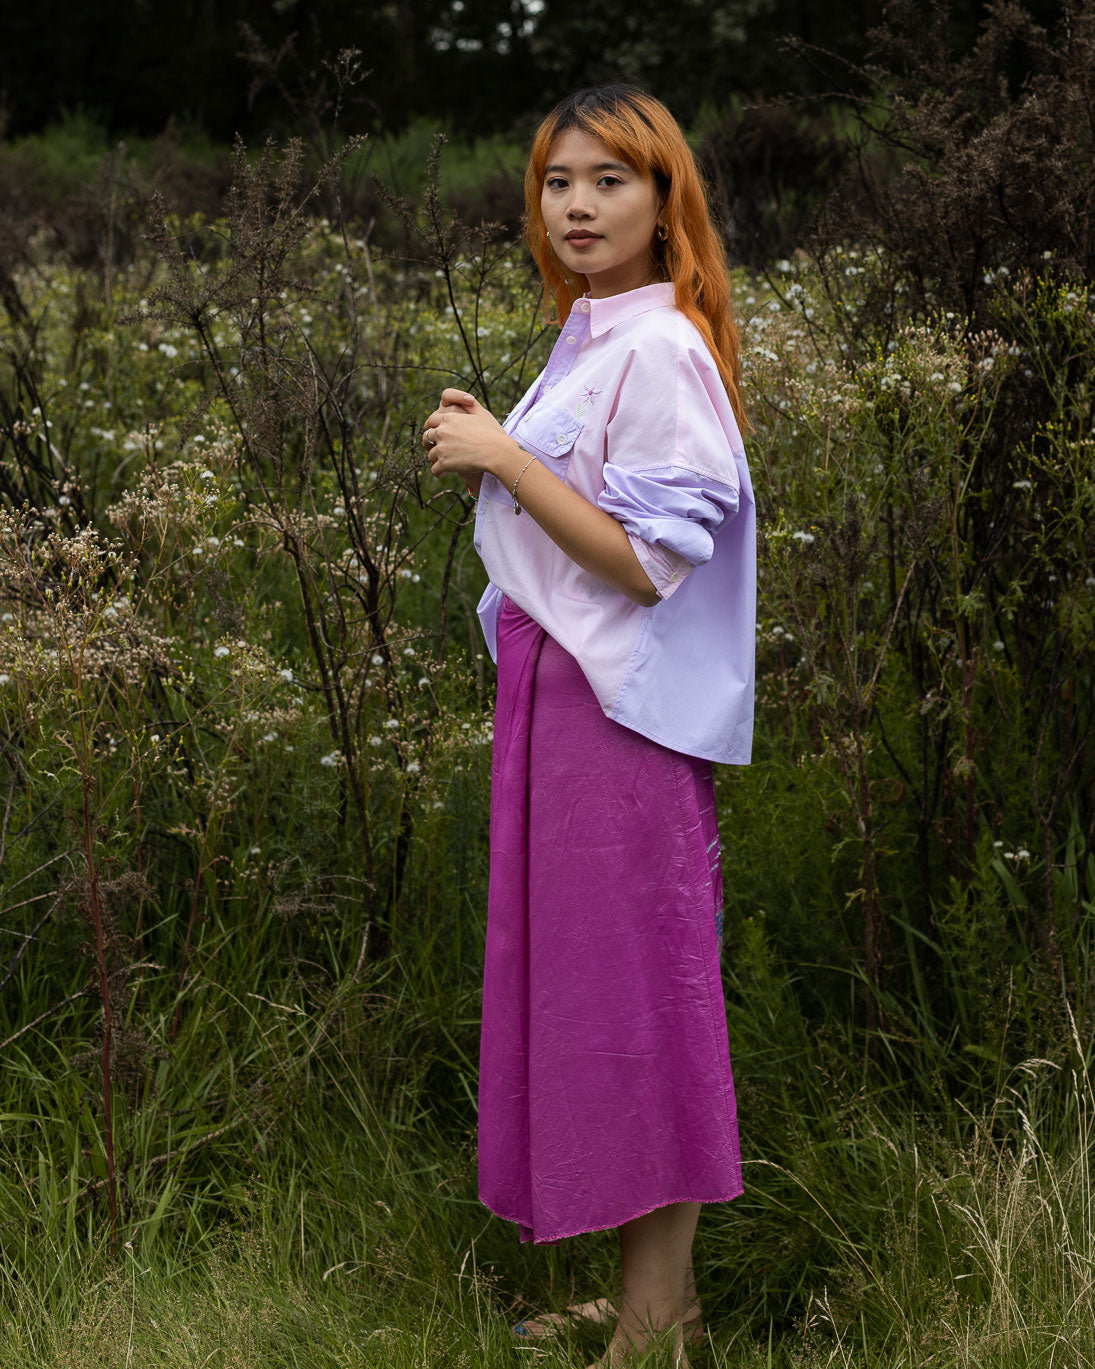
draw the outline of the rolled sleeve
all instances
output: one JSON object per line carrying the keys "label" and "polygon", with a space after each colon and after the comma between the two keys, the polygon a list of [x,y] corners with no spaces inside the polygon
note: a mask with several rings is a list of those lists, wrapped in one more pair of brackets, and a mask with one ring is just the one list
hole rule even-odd
{"label": "rolled sleeve", "polygon": [[675,553],[628,533],[629,540],[636,557],[661,600],[666,600],[683,582],[693,567],[689,561]]}
{"label": "rolled sleeve", "polygon": [[714,550],[713,534],[738,511],[738,488],[678,467],[638,472],[606,463],[602,468],[604,488],[596,503],[624,526],[637,558],[661,599],[666,599],[677,589],[694,567],[708,562]]}

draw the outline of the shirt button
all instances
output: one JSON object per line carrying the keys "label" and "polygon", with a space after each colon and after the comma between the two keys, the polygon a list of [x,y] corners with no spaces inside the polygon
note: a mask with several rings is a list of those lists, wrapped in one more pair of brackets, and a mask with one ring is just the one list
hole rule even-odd
{"label": "shirt button", "polygon": [[564,445],[568,440],[567,434],[561,433],[557,435],[557,443],[560,445]]}
{"label": "shirt button", "polygon": [[581,300],[579,306],[582,313],[588,314],[590,311],[590,304],[588,300]]}
{"label": "shirt button", "polygon": [[566,338],[566,342],[571,345],[576,344],[577,340],[576,336],[571,335]]}

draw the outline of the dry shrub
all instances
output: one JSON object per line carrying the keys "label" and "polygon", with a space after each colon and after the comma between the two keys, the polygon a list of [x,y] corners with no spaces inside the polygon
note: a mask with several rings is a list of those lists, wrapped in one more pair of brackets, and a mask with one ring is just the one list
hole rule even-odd
{"label": "dry shrub", "polygon": [[1095,270],[1095,11],[1081,0],[1071,0],[1053,33],[1037,25],[1020,0],[997,0],[988,7],[978,36],[967,52],[955,54],[951,40],[952,5],[947,1],[889,0],[883,25],[873,31],[869,61],[851,74],[870,83],[870,95],[848,95],[865,131],[850,180],[832,197],[820,228],[822,250],[857,239],[872,242],[890,265],[863,317],[875,320],[893,303],[893,283],[902,281],[908,311],[948,308],[984,324],[996,272],[1043,274],[1051,260],[1054,273],[1090,279]]}

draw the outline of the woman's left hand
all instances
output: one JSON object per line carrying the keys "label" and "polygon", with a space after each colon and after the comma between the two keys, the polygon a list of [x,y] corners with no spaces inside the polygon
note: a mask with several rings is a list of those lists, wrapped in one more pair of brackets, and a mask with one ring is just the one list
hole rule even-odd
{"label": "woman's left hand", "polygon": [[477,490],[482,475],[487,472],[493,473],[516,446],[492,414],[468,393],[451,388],[443,391],[440,406],[425,421],[422,440],[426,447],[433,475],[457,474]]}

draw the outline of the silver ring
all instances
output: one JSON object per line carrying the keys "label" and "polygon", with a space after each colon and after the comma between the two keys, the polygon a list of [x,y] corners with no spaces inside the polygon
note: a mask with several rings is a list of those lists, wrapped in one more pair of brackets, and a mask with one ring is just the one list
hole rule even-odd
{"label": "silver ring", "polygon": [[436,445],[437,439],[435,432],[433,428],[425,429],[425,439],[429,447]]}

